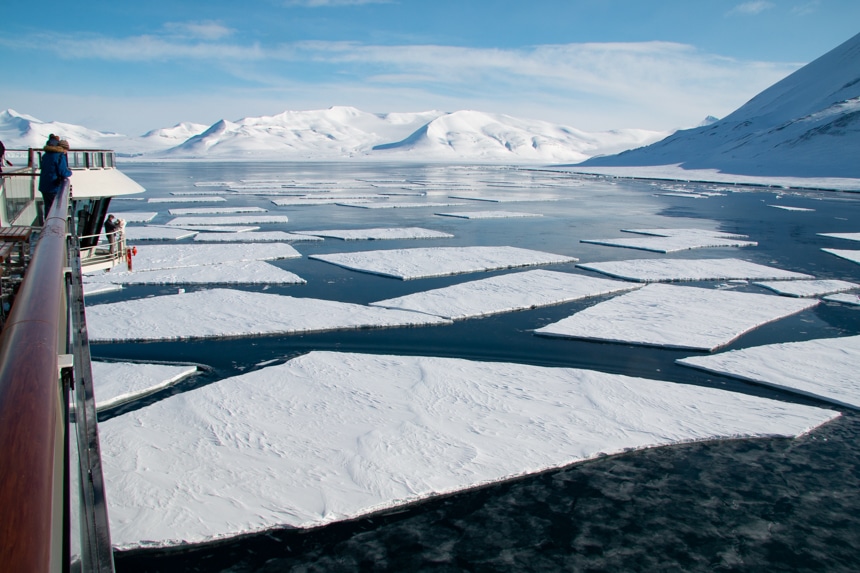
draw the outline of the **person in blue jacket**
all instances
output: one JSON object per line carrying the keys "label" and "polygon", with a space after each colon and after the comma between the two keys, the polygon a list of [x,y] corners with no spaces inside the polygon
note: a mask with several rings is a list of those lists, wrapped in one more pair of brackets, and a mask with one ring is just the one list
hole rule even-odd
{"label": "person in blue jacket", "polygon": [[66,179],[72,175],[72,171],[68,168],[68,160],[66,154],[69,148],[68,142],[60,139],[52,134],[44,148],[44,152],[41,159],[41,171],[39,181],[39,190],[43,196],[44,206],[44,216],[46,220],[51,208]]}

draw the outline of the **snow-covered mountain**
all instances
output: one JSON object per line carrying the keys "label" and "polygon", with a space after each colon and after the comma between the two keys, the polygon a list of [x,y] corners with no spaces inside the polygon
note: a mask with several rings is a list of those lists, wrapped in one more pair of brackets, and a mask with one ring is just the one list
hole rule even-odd
{"label": "snow-covered mountain", "polygon": [[860,45],[859,34],[765,90],[728,116],[709,125],[676,132],[664,140],[643,148],[631,150],[611,157],[595,157],[582,164],[589,166],[631,166],[679,164],[686,169],[716,169],[734,174],[851,177],[860,177]]}
{"label": "snow-covered mountain", "polygon": [[49,123],[9,110],[0,114],[0,137],[8,147],[40,147],[51,132],[69,139],[73,147],[110,148],[127,157],[135,156],[147,159],[273,160],[337,160],[358,158],[388,160],[435,161],[526,162],[546,163],[580,161],[596,154],[606,154],[647,144],[666,136],[667,132],[630,129],[598,133],[590,133],[546,122],[471,111],[373,114],[350,107],[333,107],[325,110],[287,111],[274,116],[250,117],[234,121],[221,120],[209,127],[200,124],[182,123],[170,128],[156,129],[138,137],[100,132],[69,124]]}

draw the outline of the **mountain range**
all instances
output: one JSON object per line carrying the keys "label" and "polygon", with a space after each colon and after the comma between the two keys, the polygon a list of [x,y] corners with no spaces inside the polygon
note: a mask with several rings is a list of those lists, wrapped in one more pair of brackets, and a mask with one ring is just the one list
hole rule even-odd
{"label": "mountain range", "polygon": [[364,158],[386,160],[535,163],[579,162],[595,155],[613,153],[659,140],[670,133],[635,129],[591,133],[542,121],[519,119],[506,115],[464,110],[453,112],[429,111],[414,113],[373,114],[349,107],[333,107],[324,110],[288,111],[273,116],[249,117],[234,121],[221,120],[210,126],[184,122],[169,128],[155,129],[137,137],[97,131],[73,124],[43,121],[8,109],[0,113],[0,139],[10,148],[42,147],[49,133],[58,134],[70,141],[73,148],[113,148],[121,157],[146,159],[273,160],[339,160]]}
{"label": "mountain range", "polygon": [[847,177],[860,178],[860,33],[852,38],[763,91],[725,118],[693,129],[679,130],[663,140],[642,148],[629,150],[610,157],[596,157],[584,162],[583,166],[645,166],[678,164],[685,169],[714,169],[729,173],[747,175],[788,175],[806,177]]}

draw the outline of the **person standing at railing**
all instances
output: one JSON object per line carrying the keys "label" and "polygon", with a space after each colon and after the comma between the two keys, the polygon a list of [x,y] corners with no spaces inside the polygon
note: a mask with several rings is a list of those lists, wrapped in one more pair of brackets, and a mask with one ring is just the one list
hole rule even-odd
{"label": "person standing at railing", "polygon": [[5,146],[1,140],[0,143],[0,173],[2,173],[4,165],[11,166],[14,165],[5,158],[5,154],[6,150]]}
{"label": "person standing at railing", "polygon": [[117,250],[119,239],[117,231],[122,227],[122,220],[115,218],[114,214],[109,214],[104,224],[104,231],[109,244],[109,251],[112,256]]}
{"label": "person standing at railing", "polygon": [[46,220],[50,209],[65,181],[72,173],[68,166],[67,152],[70,144],[65,140],[61,140],[52,134],[44,148],[44,152],[41,159],[41,169],[39,183],[39,190],[42,194],[44,203],[44,216]]}

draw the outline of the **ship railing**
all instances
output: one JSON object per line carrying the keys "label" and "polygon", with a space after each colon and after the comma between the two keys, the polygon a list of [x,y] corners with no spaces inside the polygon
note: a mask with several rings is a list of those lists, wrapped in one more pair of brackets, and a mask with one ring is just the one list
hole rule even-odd
{"label": "ship railing", "polygon": [[[4,449],[0,475],[0,560],[4,571],[51,572],[57,571],[112,572],[114,568],[100,455],[77,237],[71,232],[70,187],[67,181],[46,219],[20,289],[0,335],[0,443]],[[70,394],[74,396],[72,413]]]}
{"label": "ship railing", "polygon": [[127,247],[125,233],[121,230],[117,230],[114,234],[105,233],[98,235],[86,235],[79,237],[79,244],[92,244],[93,246],[79,248],[83,272],[88,272],[105,269],[109,269],[120,264],[126,259]]}

